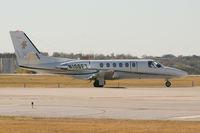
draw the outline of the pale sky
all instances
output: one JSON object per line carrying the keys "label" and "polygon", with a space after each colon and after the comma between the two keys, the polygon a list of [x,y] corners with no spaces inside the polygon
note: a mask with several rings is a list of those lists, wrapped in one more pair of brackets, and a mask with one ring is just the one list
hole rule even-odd
{"label": "pale sky", "polygon": [[159,56],[166,54],[183,55],[200,55],[200,0],[0,0],[0,52],[15,52],[9,34],[9,30],[23,30],[29,37],[40,51],[50,52],[48,53],[57,52],[73,53],[94,54],[96,53],[109,54],[113,53],[118,54],[130,54],[136,56],[148,55]]}

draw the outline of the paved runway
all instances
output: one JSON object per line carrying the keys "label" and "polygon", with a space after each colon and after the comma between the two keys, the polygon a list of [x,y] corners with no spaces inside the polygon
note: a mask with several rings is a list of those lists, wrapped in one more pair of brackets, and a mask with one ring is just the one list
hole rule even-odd
{"label": "paved runway", "polygon": [[[139,88],[135,88],[0,88],[0,115],[29,116],[54,117],[62,117],[85,118],[108,118],[131,119],[161,120],[189,120],[200,121],[200,87],[196,87],[162,88]],[[31,102],[34,101],[34,108],[31,107]]]}

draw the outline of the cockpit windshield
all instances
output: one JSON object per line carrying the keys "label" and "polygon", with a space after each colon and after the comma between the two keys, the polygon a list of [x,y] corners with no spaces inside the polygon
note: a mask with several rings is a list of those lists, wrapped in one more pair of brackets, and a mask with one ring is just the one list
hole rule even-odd
{"label": "cockpit windshield", "polygon": [[163,66],[161,64],[155,61],[148,61],[148,66],[151,68],[161,68]]}

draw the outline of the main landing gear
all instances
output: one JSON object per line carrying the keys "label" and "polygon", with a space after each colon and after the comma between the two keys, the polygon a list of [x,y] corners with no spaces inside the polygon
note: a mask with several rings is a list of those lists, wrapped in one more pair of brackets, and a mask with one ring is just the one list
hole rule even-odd
{"label": "main landing gear", "polygon": [[105,80],[95,80],[93,84],[94,86],[95,87],[103,87],[105,84]]}
{"label": "main landing gear", "polygon": [[170,81],[166,81],[165,85],[167,86],[165,87],[170,87],[171,86],[171,82]]}

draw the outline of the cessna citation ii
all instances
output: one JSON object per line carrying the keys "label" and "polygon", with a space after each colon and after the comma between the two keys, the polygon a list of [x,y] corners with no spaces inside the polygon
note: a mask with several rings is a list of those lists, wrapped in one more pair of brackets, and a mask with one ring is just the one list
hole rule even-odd
{"label": "cessna citation ii", "polygon": [[10,31],[11,38],[13,43],[17,60],[19,67],[30,70],[38,72],[43,72],[57,74],[68,75],[77,78],[92,80],[94,80],[94,87],[102,87],[106,84],[105,80],[125,79],[132,78],[139,78],[137,79],[146,78],[162,78],[166,80],[165,85],[170,88],[171,84],[168,79],[174,78],[178,78],[182,77],[187,76],[187,73],[181,70],[165,66],[153,60],[133,60],[135,59],[129,60],[77,60],[73,59],[63,58],[50,57],[42,55],[32,42],[28,37],[23,31]]}

